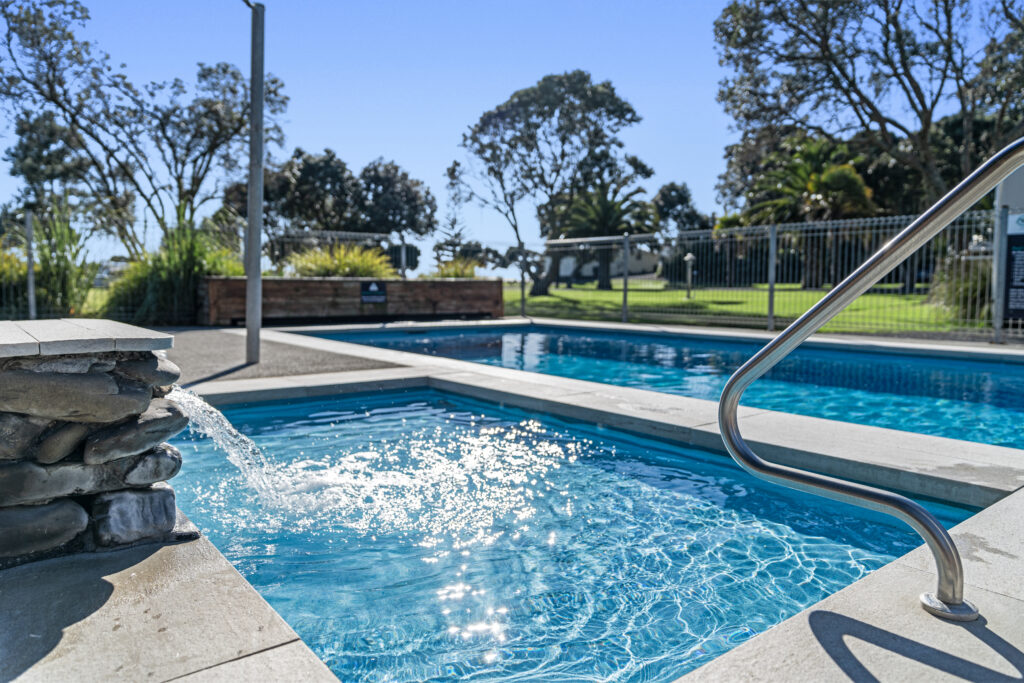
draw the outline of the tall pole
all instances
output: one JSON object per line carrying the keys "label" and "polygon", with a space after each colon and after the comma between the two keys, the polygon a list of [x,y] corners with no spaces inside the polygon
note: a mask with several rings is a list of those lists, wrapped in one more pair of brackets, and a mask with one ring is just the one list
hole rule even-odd
{"label": "tall pole", "polygon": [[246,362],[252,364],[260,361],[260,330],[262,323],[261,239],[263,226],[263,173],[264,139],[263,121],[264,93],[264,5],[260,3],[251,4],[252,14],[251,37],[251,97],[250,120],[250,156],[247,209],[248,221],[245,243],[246,298]]}
{"label": "tall pole", "polygon": [[[623,234],[622,250],[623,272],[623,290],[621,310],[622,323],[627,323],[629,318],[628,305],[629,269],[630,265],[630,249],[629,232]],[[608,249],[611,249],[611,245],[609,245]]]}
{"label": "tall pole", "polygon": [[24,229],[26,241],[27,288],[28,312],[28,316],[30,320],[35,320],[37,316],[34,269],[34,217],[32,211],[26,209],[24,217]]}

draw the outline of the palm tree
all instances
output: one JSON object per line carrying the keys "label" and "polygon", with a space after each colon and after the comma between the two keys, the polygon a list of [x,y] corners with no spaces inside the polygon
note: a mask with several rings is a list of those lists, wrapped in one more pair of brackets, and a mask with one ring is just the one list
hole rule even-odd
{"label": "palm tree", "polygon": [[[656,218],[648,202],[637,199],[645,191],[639,187],[620,195],[625,189],[623,185],[601,182],[593,189],[582,193],[574,200],[568,211],[563,236],[569,238],[614,236],[626,233],[651,232],[657,228]],[[611,246],[598,249],[598,289],[611,290],[610,268],[612,251]]]}
{"label": "palm tree", "polygon": [[[790,156],[782,165],[761,175],[755,182],[750,198],[754,199],[746,216],[747,223],[817,222],[875,215],[878,209],[872,200],[872,192],[854,166],[848,148],[843,144],[836,145],[824,140],[802,139],[787,146]],[[809,231],[803,234],[804,268],[803,287],[808,288],[820,288],[825,283],[825,264],[823,256],[831,237]]]}

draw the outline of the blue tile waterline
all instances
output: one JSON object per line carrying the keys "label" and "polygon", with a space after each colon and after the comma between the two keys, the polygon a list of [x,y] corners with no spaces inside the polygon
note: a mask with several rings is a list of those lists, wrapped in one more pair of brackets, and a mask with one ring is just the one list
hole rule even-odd
{"label": "blue tile waterline", "polygon": [[[255,441],[275,464],[273,482],[284,504],[271,508],[246,486],[242,477],[206,439],[178,438],[185,465],[175,484],[180,506],[343,681],[384,681],[545,679],[558,680],[670,681],[920,545],[914,533],[884,516],[759,482],[721,456],[432,391],[232,407],[224,411],[233,424]],[[948,527],[967,517],[967,511],[927,503]]]}
{"label": "blue tile waterline", "polygon": [[[988,362],[800,348],[747,390],[741,403],[753,407],[1004,446],[1024,448],[1024,366]],[[672,337],[613,332],[578,331],[554,327],[536,326],[497,330],[411,330],[364,333],[324,333],[317,336],[398,350],[436,355],[503,367],[658,391],[716,401],[730,375],[760,347],[760,343],[688,337]]]}

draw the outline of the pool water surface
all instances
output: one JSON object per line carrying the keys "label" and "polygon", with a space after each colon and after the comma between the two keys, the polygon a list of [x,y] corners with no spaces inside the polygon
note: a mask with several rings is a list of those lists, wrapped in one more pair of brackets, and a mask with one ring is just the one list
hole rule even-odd
{"label": "pool water surface", "polygon": [[[759,408],[1024,449],[1024,371],[1023,365],[806,348],[795,351],[745,392],[742,404]],[[570,330],[566,328],[535,326],[527,328],[384,331],[368,333],[324,333],[317,336],[392,349],[450,357],[484,364],[645,389],[717,401],[729,376],[761,347],[758,343],[716,339]]]}
{"label": "pool water surface", "polygon": [[[272,465],[266,476],[274,496],[256,492],[207,438],[179,437],[185,465],[175,484],[179,505],[339,677],[344,681],[518,680],[671,681],[905,553],[921,543],[909,529],[883,516],[759,482],[725,457],[427,390],[233,407],[224,411],[231,422],[260,446]],[[967,511],[928,503],[947,527],[965,518]]]}

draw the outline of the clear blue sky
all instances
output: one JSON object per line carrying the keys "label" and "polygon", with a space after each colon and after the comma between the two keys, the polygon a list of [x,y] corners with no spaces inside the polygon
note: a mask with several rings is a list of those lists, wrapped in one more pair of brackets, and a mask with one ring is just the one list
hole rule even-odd
{"label": "clear blue sky", "polygon": [[[724,165],[723,148],[735,137],[714,95],[722,74],[714,49],[713,24],[724,2],[624,0],[519,0],[512,2],[459,0],[344,2],[332,0],[267,0],[266,69],[283,80],[291,101],[284,119],[285,148],[272,150],[277,157],[287,156],[296,145],[315,152],[329,146],[356,171],[378,156],[394,160],[432,188],[443,216],[445,194],[443,172],[452,159],[462,155],[458,145],[462,131],[488,109],[547,74],[582,68],[599,80],[609,79],[644,119],[623,135],[627,148],[654,168],[657,175],[644,185],[652,194],[665,181],[687,182],[701,211],[717,211],[714,184]],[[177,77],[192,81],[197,62],[230,61],[249,73],[249,11],[240,0],[169,0],[165,1],[85,0],[93,18],[82,35],[94,40],[118,62],[125,62],[135,83]],[[464,215],[471,236],[496,245],[512,243],[511,233],[496,214],[472,207]],[[17,186],[4,167],[0,195],[8,198]],[[526,230],[532,244],[540,244],[535,223]],[[10,131],[5,131],[3,147],[11,144]]]}

